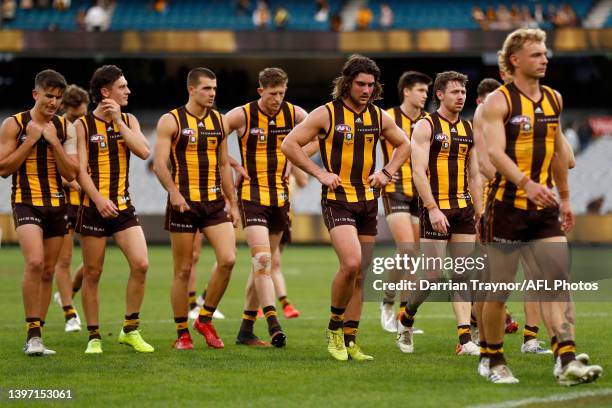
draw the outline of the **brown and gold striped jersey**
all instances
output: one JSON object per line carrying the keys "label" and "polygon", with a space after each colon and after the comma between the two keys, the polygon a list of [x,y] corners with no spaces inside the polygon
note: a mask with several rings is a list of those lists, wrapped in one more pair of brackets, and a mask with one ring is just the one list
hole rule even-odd
{"label": "brown and gold striped jersey", "polygon": [[342,182],[334,191],[322,185],[322,197],[327,199],[348,202],[358,202],[377,199],[379,193],[378,189],[371,188],[367,179],[374,172],[376,161],[376,145],[382,133],[382,113],[380,108],[370,103],[361,113],[357,113],[345,105],[341,98],[325,104],[330,117],[330,126],[324,137],[319,139],[319,146],[324,167],[327,171],[338,175]]}
{"label": "brown and gold striped jersey", "polygon": [[194,202],[214,201],[222,197],[220,171],[218,159],[220,146],[225,136],[222,119],[220,112],[214,109],[209,109],[204,117],[200,118],[192,114],[184,106],[173,110],[170,113],[177,122],[178,130],[177,134],[173,137],[170,157],[172,177],[180,192],[186,200]]}
{"label": "brown and gold striped jersey", "polygon": [[[499,88],[506,99],[509,109],[505,121],[506,146],[505,152],[517,165],[526,176],[537,183],[553,188],[551,164],[554,153],[556,136],[560,125],[559,120],[561,109],[557,96],[553,90],[546,86],[540,86],[541,96],[540,101],[533,101],[519,90],[513,82]],[[528,210],[537,209],[537,206],[528,200],[525,190],[518,187],[498,173],[494,182],[493,187],[496,200],[508,203],[519,209]]]}
{"label": "brown and gold striped jersey", "polygon": [[[119,126],[112,122],[107,122],[91,112],[79,119],[83,124],[85,131],[86,148],[88,157],[88,172],[97,190],[106,198],[114,202],[120,211],[126,209],[130,206],[129,185],[129,170],[130,152],[119,130]],[[89,208],[93,203],[89,196],[83,193],[81,204]],[[122,112],[122,119],[129,127],[129,116]]]}
{"label": "brown and gold striped jersey", "polygon": [[64,191],[67,198],[67,203],[74,206],[79,206],[80,204],[80,192],[77,190],[73,189],[69,187],[64,187]]}
{"label": "brown and gold striped jersey", "polygon": [[[414,185],[412,181],[412,170],[409,158],[400,168],[398,172],[398,180],[394,183],[388,183],[385,187],[384,192],[389,193],[398,192],[410,197],[415,197],[417,193]],[[387,112],[393,119],[398,127],[403,130],[410,141],[411,139],[412,131],[416,123],[427,114],[423,111],[416,119],[412,119],[403,112],[400,107],[394,107],[387,110]],[[381,138],[381,146],[383,154],[384,167],[390,162],[394,149],[394,147],[383,138]]]}
{"label": "brown and gold striped jersey", "polygon": [[239,189],[239,199],[250,201],[266,206],[282,206],[289,200],[287,183],[283,178],[287,164],[286,158],[279,147],[286,136],[295,126],[295,109],[293,105],[284,101],[276,115],[268,116],[258,107],[258,102],[254,101],[243,106],[246,119],[245,133],[239,138],[242,163],[251,180],[245,179]]}
{"label": "brown and gold striped jersey", "polygon": [[424,118],[431,126],[432,133],[430,141],[428,172],[428,177],[433,196],[440,209],[466,208],[472,201],[468,187],[468,166],[470,154],[473,144],[472,128],[470,122],[460,118],[455,122],[451,122],[442,116],[437,111]]}
{"label": "brown and gold striped jersey", "polygon": [[[52,149],[42,135],[17,171],[12,175],[12,193],[11,200],[12,204],[22,203],[37,206],[47,206],[58,207],[65,204],[65,196],[63,191],[61,178]],[[19,147],[26,139],[26,127],[32,119],[29,110],[12,116],[20,127],[17,142]],[[63,144],[67,138],[67,121],[62,117],[55,115],[52,120],[57,132],[58,139]]]}

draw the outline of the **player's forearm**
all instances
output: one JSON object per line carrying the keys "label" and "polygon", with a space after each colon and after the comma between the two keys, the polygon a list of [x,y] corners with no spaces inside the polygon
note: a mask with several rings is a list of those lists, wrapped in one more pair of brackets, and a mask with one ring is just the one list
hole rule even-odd
{"label": "player's forearm", "polygon": [[516,163],[504,152],[496,149],[490,149],[489,154],[491,162],[498,172],[514,184],[518,186],[522,181],[525,175],[518,167]]}
{"label": "player's forearm", "polygon": [[428,207],[433,204],[437,206],[428,180],[424,170],[413,168],[413,181],[424,206]]}
{"label": "player's forearm", "polygon": [[405,142],[395,148],[391,159],[385,168],[390,174],[395,174],[408,159],[410,155],[410,147],[409,143]]}
{"label": "player's forearm", "polygon": [[93,201],[96,202],[105,198],[98,190],[95,186],[92,179],[88,172],[86,167],[80,166],[80,170],[78,174],[78,181],[82,191]]}
{"label": "player's forearm", "polygon": [[489,159],[488,154],[482,154],[479,150],[478,160],[479,168],[482,175],[488,180],[492,180],[495,176],[496,172],[495,168]]}
{"label": "player's forearm", "polygon": [[220,166],[222,190],[224,195],[232,205],[236,203],[236,194],[235,187],[233,179],[232,169],[229,162],[227,162]]}
{"label": "player's forearm", "polygon": [[149,157],[150,153],[150,148],[149,143],[142,133],[136,132],[133,130],[123,122],[121,122],[120,126],[120,132],[126,143],[126,144],[130,151],[143,160],[145,160]]}
{"label": "player's forearm", "polygon": [[468,179],[470,195],[471,195],[474,206],[477,212],[481,214],[484,212],[483,199],[483,184],[482,179],[478,173],[477,175],[473,175]]}
{"label": "player's forearm", "polygon": [[163,161],[156,159],[154,162],[153,170],[156,175],[162,186],[167,192],[171,194],[179,191],[178,189],[174,182],[173,183],[172,177],[168,169],[167,164]]}
{"label": "player's forearm", "polygon": [[566,156],[560,155],[562,156],[556,155],[555,156],[552,161],[552,176],[559,193],[563,196],[560,198],[564,198],[566,193],[569,194],[568,173],[568,161]]}
{"label": "player's forearm", "polygon": [[17,171],[21,166],[26,159],[30,152],[33,147],[34,146],[26,141],[21,144],[18,148],[6,157],[0,160],[0,176],[7,177],[11,175]]}
{"label": "player's forearm", "polygon": [[302,149],[307,156],[310,157],[312,156],[319,151],[319,145],[318,141],[312,141],[305,145]]}
{"label": "player's forearm", "polygon": [[69,182],[73,180],[77,177],[79,170],[78,157],[73,158],[69,157],[61,146],[53,147],[53,153],[57,164],[58,170],[61,176]]}
{"label": "player's forearm", "polygon": [[296,142],[285,139],[280,147],[282,151],[286,156],[293,164],[314,177],[319,178],[323,174],[323,170],[310,159],[304,151],[302,147]]}

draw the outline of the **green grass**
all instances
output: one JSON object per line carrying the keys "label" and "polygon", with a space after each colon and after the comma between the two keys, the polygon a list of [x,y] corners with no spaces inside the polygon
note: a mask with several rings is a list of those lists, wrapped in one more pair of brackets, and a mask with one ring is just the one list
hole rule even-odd
{"label": "green grass", "polygon": [[[403,356],[394,344],[395,336],[380,330],[378,304],[366,303],[360,328],[359,341],[365,351],[375,356],[373,363],[334,362],[327,356],[324,332],[328,316],[330,283],[338,262],[331,247],[289,247],[284,255],[283,265],[291,299],[303,314],[299,319],[281,321],[288,336],[286,349],[252,349],[232,344],[238,329],[245,282],[250,263],[246,247],[239,248],[236,269],[220,308],[228,318],[215,324],[226,345],[224,350],[205,349],[200,335],[193,333],[197,349],[178,353],[170,347],[175,335],[169,296],[172,271],[170,247],[150,247],[150,270],[141,318],[144,337],[157,348],[154,354],[143,355],[115,342],[124,314],[124,292],[128,272],[123,256],[116,248],[109,248],[101,284],[101,326],[105,354],[98,356],[83,355],[87,339],[86,333],[68,334],[63,332],[63,317],[57,305],[51,304],[45,332],[46,344],[59,352],[55,357],[27,358],[21,352],[25,334],[21,296],[22,257],[17,247],[0,248],[0,402],[7,402],[7,389],[73,389],[74,402],[82,406],[186,406],[192,404],[235,406],[347,406],[375,406],[410,404],[421,407],[462,406],[585,391],[611,390],[612,385],[608,375],[591,385],[569,389],[558,386],[552,376],[552,358],[548,356],[525,356],[520,353],[521,334],[507,335],[505,349],[513,370],[522,383],[515,386],[494,386],[475,374],[476,358],[453,355],[456,338],[451,306],[446,303],[426,303],[419,312],[418,325],[426,334],[416,337],[416,354]],[[612,336],[611,303],[585,302],[577,305],[578,349],[589,353],[594,361],[609,369],[612,361],[610,342]],[[612,394],[582,400],[586,405],[574,401],[554,406],[612,406]],[[208,277],[213,253],[205,247],[200,263],[199,288]],[[519,323],[523,323],[521,303],[511,306]],[[265,325],[258,321],[255,332],[266,338]],[[80,312],[80,294],[76,302]]]}

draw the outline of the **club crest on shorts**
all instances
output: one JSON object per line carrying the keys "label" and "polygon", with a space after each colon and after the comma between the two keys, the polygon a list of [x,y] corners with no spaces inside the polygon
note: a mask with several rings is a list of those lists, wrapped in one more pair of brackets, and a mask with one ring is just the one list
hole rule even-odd
{"label": "club crest on shorts", "polygon": [[514,125],[518,125],[520,127],[521,131],[528,132],[532,130],[531,118],[527,116],[522,115],[518,115],[516,116],[515,116],[510,119],[510,123]]}
{"label": "club crest on shorts", "polygon": [[346,124],[339,124],[335,126],[335,131],[339,132],[344,134],[344,142],[347,143],[353,143],[354,141],[354,135],[353,135],[351,126]]}

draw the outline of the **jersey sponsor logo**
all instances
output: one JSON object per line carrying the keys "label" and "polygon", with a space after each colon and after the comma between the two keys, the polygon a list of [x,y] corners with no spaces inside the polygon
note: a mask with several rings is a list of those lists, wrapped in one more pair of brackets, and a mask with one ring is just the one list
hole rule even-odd
{"label": "jersey sponsor logo", "polygon": [[217,193],[221,191],[220,186],[216,185],[214,186],[213,186],[208,190],[212,193]]}
{"label": "jersey sponsor logo", "polygon": [[288,194],[284,191],[283,190],[280,194],[280,199],[283,200],[288,200]]}
{"label": "jersey sponsor logo", "polygon": [[527,116],[519,115],[518,115],[511,118],[510,121],[511,124],[520,126],[521,130],[527,132],[531,130],[532,128],[531,122],[531,118]]}
{"label": "jersey sponsor logo", "polygon": [[119,204],[124,204],[130,201],[130,197],[127,195],[123,195],[125,196],[119,196],[118,199]]}
{"label": "jersey sponsor logo", "polygon": [[95,134],[90,136],[90,142],[94,143],[98,143],[104,141],[105,137],[103,135],[97,134]]}

